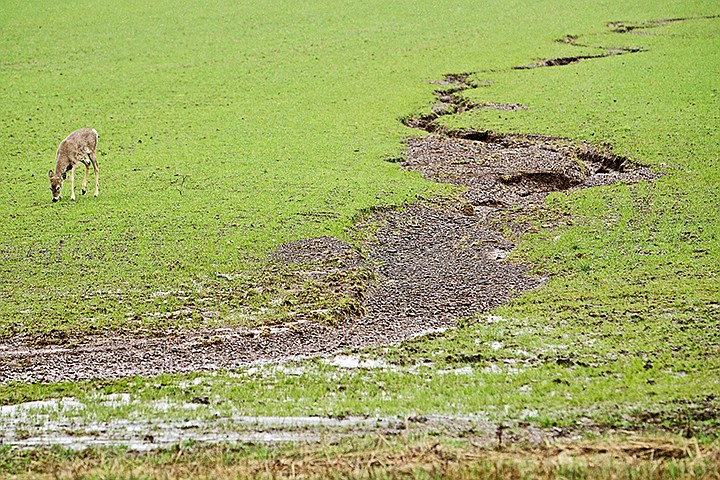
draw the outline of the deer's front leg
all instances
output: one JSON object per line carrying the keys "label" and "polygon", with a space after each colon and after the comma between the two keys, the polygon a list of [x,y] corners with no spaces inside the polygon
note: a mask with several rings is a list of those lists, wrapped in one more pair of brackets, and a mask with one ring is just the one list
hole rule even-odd
{"label": "deer's front leg", "polygon": [[82,195],[86,195],[86,188],[88,176],[89,169],[90,167],[89,163],[85,163],[86,169],[83,180],[82,185],[82,189],[81,191]]}
{"label": "deer's front leg", "polygon": [[74,190],[74,179],[75,169],[76,165],[73,165],[72,169],[71,167],[71,173],[70,177],[71,183],[71,200],[74,201],[76,200]]}
{"label": "deer's front leg", "polygon": [[96,154],[93,150],[90,154],[90,156],[91,162],[93,166],[95,175],[95,186],[94,197],[98,197],[99,185],[99,169],[96,157]]}

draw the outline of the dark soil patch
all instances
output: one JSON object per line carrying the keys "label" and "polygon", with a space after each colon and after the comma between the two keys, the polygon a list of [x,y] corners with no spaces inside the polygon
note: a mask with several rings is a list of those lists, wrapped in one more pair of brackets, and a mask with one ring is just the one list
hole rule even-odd
{"label": "dark soil patch", "polygon": [[629,23],[629,22],[618,21],[609,23],[608,26],[613,33],[625,33],[643,31],[652,28],[659,27],[673,23],[694,20],[704,20],[720,18],[720,15],[711,15],[707,16],[678,18],[670,18],[651,21],[638,24]]}
{"label": "dark soil patch", "polygon": [[373,271],[375,280],[367,289],[361,289],[365,315],[348,315],[335,326],[304,320],[278,326],[253,329],[218,329],[152,338],[97,336],[81,339],[74,346],[42,346],[16,338],[0,343],[0,381],[44,382],[117,377],[237,367],[257,360],[276,360],[290,357],[328,354],[345,349],[399,342],[421,333],[454,326],[459,319],[493,309],[525,291],[541,286],[545,279],[529,274],[527,266],[505,260],[515,245],[496,226],[508,223],[508,213],[540,208],[549,192],[604,184],[653,178],[653,173],[620,157],[562,139],[535,136],[495,135],[484,141],[433,135],[408,139],[408,153],[402,167],[419,171],[428,178],[465,187],[465,193],[454,199],[428,201],[370,215],[364,225],[376,225],[375,239],[364,246],[365,253],[333,237],[322,237],[285,244],[271,255],[271,261],[293,266],[299,275],[309,275],[322,280],[338,274],[337,278],[351,278],[346,273],[364,269]]}
{"label": "dark soil patch", "polygon": [[479,108],[483,108],[506,111],[529,110],[531,108],[526,105],[514,103],[485,103],[477,105]]}
{"label": "dark soil patch", "polygon": [[363,259],[359,252],[354,248],[346,243],[334,238],[328,236],[301,240],[287,243],[280,246],[275,252],[270,255],[271,260],[286,263],[286,264],[335,263],[342,268],[357,268],[363,264]]}
{"label": "dark soil patch", "polygon": [[488,135],[489,141],[481,141],[437,135],[408,139],[408,158],[402,165],[406,168],[419,171],[428,179],[468,187],[462,198],[475,207],[512,207],[542,204],[547,194],[551,192],[613,184],[620,181],[633,182],[653,179],[658,176],[648,168],[637,165],[625,158],[585,144],[577,145],[565,139],[523,135]]}
{"label": "dark soil patch", "polygon": [[593,55],[587,55],[563,57],[553,58],[535,62],[525,65],[513,67],[517,70],[523,70],[536,68],[549,67],[563,66],[578,63],[583,60],[594,59],[627,54],[644,52],[644,49],[637,47],[631,47],[629,48],[620,48],[607,50],[601,53]]}

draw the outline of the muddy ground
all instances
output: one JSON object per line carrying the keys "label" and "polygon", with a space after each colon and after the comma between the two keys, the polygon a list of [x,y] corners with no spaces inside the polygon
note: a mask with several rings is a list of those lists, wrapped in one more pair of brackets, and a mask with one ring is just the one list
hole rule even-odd
{"label": "muddy ground", "polygon": [[[332,354],[366,346],[396,343],[421,334],[453,327],[459,320],[490,310],[528,290],[540,287],[547,279],[530,273],[530,267],[507,259],[514,246],[512,239],[537,226],[548,193],[655,178],[654,172],[604,150],[558,138],[446,129],[439,125],[440,117],[473,108],[526,109],[516,104],[470,104],[459,93],[473,87],[465,75],[450,75],[438,83],[437,102],[427,115],[405,118],[406,125],[423,130],[424,135],[409,138],[401,168],[418,171],[429,180],[457,185],[461,193],[449,198],[422,200],[402,208],[374,213],[357,226],[373,234],[365,245],[352,246],[330,236],[285,243],[268,260],[315,279],[373,279],[366,289],[351,285],[331,285],[359,296],[359,314],[343,316],[335,326],[307,320],[260,328],[223,328],[158,336],[98,335],[74,339],[66,344],[48,345],[31,338],[14,337],[0,342],[0,382],[56,382],[235,368],[253,362]],[[9,422],[0,442],[24,448],[52,444],[75,448],[118,444],[139,450],[152,449],[192,439],[206,443],[229,442],[310,442],[380,431],[384,435],[428,433],[471,438],[479,446],[496,446],[520,441],[538,445],[576,440],[582,432],[572,429],[542,429],[528,426],[506,429],[476,417],[371,418],[261,417],[225,419],[224,428],[200,422],[102,422],[83,426],[84,436],[68,428],[68,421],[43,422],[37,431],[25,432],[21,414],[19,426]],[[1,407],[12,414],[15,409],[32,408],[34,403]],[[61,398],[47,408],[75,400]]]}
{"label": "muddy ground", "polygon": [[[408,149],[401,168],[420,171],[426,178],[465,187],[465,192],[451,199],[424,200],[401,209],[377,213],[364,221],[366,229],[376,225],[375,240],[358,249],[329,236],[286,244],[270,256],[272,261],[294,265],[298,270],[309,264],[316,268],[319,259],[340,269],[371,268],[375,278],[362,299],[365,314],[347,317],[334,326],[308,321],[261,329],[229,328],[185,332],[161,337],[99,335],[78,339],[70,345],[39,345],[31,339],[13,338],[0,341],[0,382],[49,382],[115,378],[126,376],[236,368],[251,362],[282,360],[290,357],[326,355],[353,348],[395,343],[426,332],[453,327],[459,319],[491,310],[523,292],[541,286],[546,278],[528,273],[528,266],[505,260],[515,245],[500,233],[502,229],[521,233],[527,225],[517,220],[524,213],[540,210],[548,193],[605,184],[654,178],[652,171],[585,145],[574,145],[563,139],[533,136],[482,134],[475,132],[443,132],[407,139]],[[450,82],[465,82],[452,76]]]}
{"label": "muddy ground", "polygon": [[[526,219],[542,209],[547,193],[624,181],[634,181],[654,177],[653,173],[623,159],[559,139],[523,136],[496,136],[483,140],[464,139],[442,133],[407,139],[408,151],[401,167],[422,172],[427,178],[466,187],[463,193],[448,199],[425,200],[401,209],[372,214],[358,228],[376,229],[373,241],[356,248],[330,236],[285,243],[269,259],[315,276],[327,275],[338,270],[373,269],[375,280],[361,300],[366,314],[346,317],[336,327],[309,321],[256,329],[218,329],[160,337],[92,336],[73,346],[38,346],[32,341],[16,338],[0,342],[0,381],[48,382],[234,368],[251,362],[280,360],[299,356],[328,355],[352,348],[400,342],[416,335],[455,326],[459,319],[492,309],[525,291],[541,286],[546,278],[528,273],[528,266],[505,259],[515,246],[500,230],[518,235],[533,224]],[[32,432],[26,431],[22,414],[16,426],[11,419],[13,412],[45,403],[55,410],[73,398],[1,407],[0,415],[9,414],[0,442],[25,448],[51,444],[77,449],[107,445],[124,445],[136,451],[166,447],[191,439],[205,443],[240,442],[318,442],[377,432],[387,435],[428,434],[471,438],[475,446],[491,447],[520,442],[537,445],[573,442],[595,427],[569,428],[502,427],[480,417],[426,416],[415,418],[236,417],[223,419],[223,423],[148,421],[88,423],[78,435],[70,420],[43,422]]]}

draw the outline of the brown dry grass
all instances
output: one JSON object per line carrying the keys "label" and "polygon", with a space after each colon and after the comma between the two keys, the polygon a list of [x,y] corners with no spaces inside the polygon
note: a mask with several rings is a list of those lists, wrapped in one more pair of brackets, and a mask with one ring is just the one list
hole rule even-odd
{"label": "brown dry grass", "polygon": [[[253,478],[282,479],[351,478],[365,479],[410,478],[493,479],[554,479],[559,478],[642,479],[720,479],[720,445],[702,446],[696,442],[675,438],[650,438],[616,439],[534,447],[495,449],[480,448],[468,443],[451,445],[424,441],[388,440],[385,436],[369,440],[360,440],[332,445],[317,445],[280,448],[215,446],[211,447],[178,447],[170,451],[147,453],[133,453],[103,450],[89,451],[71,455],[25,453],[24,461],[14,463],[15,471],[11,478],[87,478],[220,479]],[[16,453],[18,459],[24,454]]]}

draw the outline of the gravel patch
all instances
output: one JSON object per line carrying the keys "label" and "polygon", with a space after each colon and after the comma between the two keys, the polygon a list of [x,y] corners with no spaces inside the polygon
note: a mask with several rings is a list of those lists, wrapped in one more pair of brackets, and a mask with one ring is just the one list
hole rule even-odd
{"label": "gravel patch", "polygon": [[402,168],[417,170],[428,178],[466,187],[465,192],[455,199],[426,201],[371,216],[363,223],[378,226],[374,240],[363,247],[364,256],[355,248],[331,236],[286,243],[270,256],[272,261],[301,264],[330,261],[338,268],[352,269],[362,265],[373,267],[376,278],[364,297],[365,315],[341,320],[336,327],[308,321],[256,329],[226,328],[173,334],[167,337],[91,336],[70,347],[38,347],[26,339],[14,338],[0,342],[0,381],[48,382],[209,370],[238,367],[252,362],[331,354],[347,349],[394,343],[431,331],[455,326],[459,319],[493,309],[525,291],[541,286],[546,279],[528,273],[528,267],[505,259],[515,246],[494,225],[511,211],[541,205],[549,192],[653,177],[653,173],[617,157],[605,156],[584,146],[577,147],[564,140],[524,136],[509,136],[485,142],[437,135],[407,139],[408,153]]}

